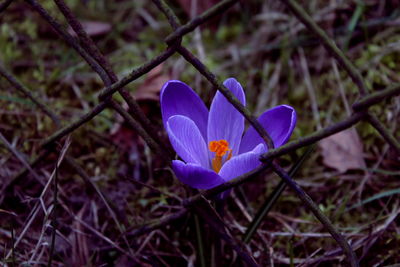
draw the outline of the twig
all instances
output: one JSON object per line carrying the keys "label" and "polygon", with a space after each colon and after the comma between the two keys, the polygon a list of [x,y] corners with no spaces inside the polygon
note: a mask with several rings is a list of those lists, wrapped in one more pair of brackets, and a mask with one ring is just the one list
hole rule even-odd
{"label": "twig", "polygon": [[353,104],[352,107],[354,111],[360,111],[368,108],[382,101],[386,98],[389,98],[400,94],[400,85],[399,83],[391,85],[383,90],[372,93],[362,98]]}
{"label": "twig", "polygon": [[208,190],[189,198],[182,201],[183,209],[168,216],[167,216],[161,220],[156,220],[145,224],[140,226],[135,230],[128,234],[129,236],[134,237],[144,234],[164,226],[182,217],[195,205],[205,197],[207,198],[211,198],[227,190],[237,186],[243,183],[255,178],[269,168],[266,164],[260,166],[253,170],[249,172],[239,176],[227,182],[209,190]]}
{"label": "twig", "polygon": [[209,71],[206,66],[193,55],[190,51],[183,47],[179,46],[177,51],[189,62],[202,74],[203,74],[212,85],[225,96],[228,101],[244,116],[254,128],[263,139],[267,145],[269,149],[275,148],[272,139],[266,131],[251,113],[243,105],[229,89],[219,83],[214,74]]}
{"label": "twig", "polygon": [[[363,78],[360,73],[357,69],[345,55],[336,45],[334,41],[319,27],[299,4],[294,0],[280,0],[285,3],[301,22],[313,33],[319,38],[324,46],[346,71],[358,88],[359,92],[361,96],[365,96],[368,92],[364,82]],[[368,115],[368,122],[381,134],[383,138],[395,148],[398,153],[400,153],[399,144],[395,142],[395,138],[390,134],[386,131],[382,131],[385,127],[379,120],[370,118],[374,118],[374,115]]]}
{"label": "twig", "polygon": [[365,95],[367,92],[362,76],[350,61],[344,54],[337,46],[333,40],[319,27],[300,5],[294,0],[280,0],[285,3],[289,8],[304,25],[314,34],[318,37],[324,46],[339,63],[347,72],[351,78],[358,87],[361,95]]}
{"label": "twig", "polygon": [[174,30],[175,30],[181,26],[180,22],[178,18],[175,14],[163,0],[152,0],[155,5],[162,11],[167,18],[170,24]]}
{"label": "twig", "polygon": [[[400,145],[393,135],[389,133],[375,116],[367,113],[368,107],[381,101],[387,97],[391,97],[400,93],[399,85],[368,95],[366,86],[360,73],[333,41],[312,19],[295,0],[282,0],[305,25],[312,32],[319,38],[327,49],[346,71],[358,88],[360,93],[364,98],[353,105],[354,114],[335,124],[277,149],[273,149],[273,143],[270,137],[252,115],[235,97],[230,91],[219,83],[214,74],[209,71],[190,51],[180,45],[182,37],[213,17],[225,11],[239,1],[231,0],[222,1],[186,24],[181,26],[177,17],[163,0],[152,0],[165,15],[174,30],[165,40],[169,47],[157,57],[147,62],[119,81],[107,60],[86,33],[79,22],[62,0],[54,0],[81,41],[82,46],[70,35],[61,26],[36,0],[25,0],[45,19],[64,40],[80,54],[95,72],[99,74],[104,83],[104,88],[99,97],[101,102],[94,109],[66,127],[59,130],[42,143],[45,148],[93,118],[110,105],[126,119],[129,125],[133,127],[154,151],[159,152],[163,158],[169,162],[173,153],[159,141],[157,133],[130,94],[123,87],[138,78],[166,60],[177,51],[212,83],[254,127],[267,144],[271,151],[260,157],[266,164],[217,187],[197,195],[184,201],[180,211],[137,229],[131,235],[136,236],[154,230],[182,217],[193,207],[199,212],[203,212],[197,205],[207,197],[211,197],[233,187],[248,181],[270,167],[271,158],[285,154],[296,149],[316,142],[333,134],[350,127],[365,118],[384,138],[391,145],[399,152]],[[329,221],[318,209],[316,205],[279,165],[273,164],[274,171],[292,187],[300,198],[330,232],[332,236],[344,250],[352,265],[357,266],[356,258],[350,247]],[[20,83],[0,67],[0,73],[15,87],[33,102],[59,126],[60,122],[56,115],[36,98]],[[132,116],[117,103],[111,99],[113,93],[119,91],[133,112]],[[84,225],[96,234],[122,252],[126,253],[123,249],[88,225]],[[32,217],[22,232],[16,243],[21,239],[37,214],[38,206],[34,206]],[[0,12],[4,10],[13,0],[6,0],[0,7]],[[241,247],[232,247],[244,258],[249,256],[241,253]],[[23,162],[27,169],[32,170],[27,162]],[[210,220],[209,225],[215,225],[215,220]],[[228,243],[234,244],[228,235]],[[249,262],[253,264],[250,257]]]}
{"label": "twig", "polygon": [[[55,205],[47,207],[45,206],[45,202],[44,198],[47,191],[50,187],[56,178],[58,174],[58,167],[60,166],[64,159],[70,145],[70,138],[68,137],[59,153],[59,156],[57,160],[55,168],[42,190],[37,203],[40,204],[44,213],[44,218],[41,233],[39,237],[36,245],[34,249],[31,253],[30,261],[34,261],[33,260],[36,255],[38,250],[42,243],[42,239],[44,238],[46,229],[48,224],[49,217],[54,210],[56,206]],[[53,218],[52,223],[55,228],[56,216],[53,212]],[[58,188],[56,190],[54,195],[56,203],[57,203]],[[56,229],[53,228],[53,234],[55,234]],[[62,194],[65,198],[65,194],[60,190]],[[51,246],[49,250],[52,250]],[[49,256],[52,257],[52,255]]]}
{"label": "twig", "polygon": [[206,199],[202,197],[198,204],[194,206],[194,211],[202,217],[215,232],[219,235],[221,239],[225,240],[226,244],[230,246],[236,252],[243,262],[247,264],[247,266],[259,266],[255,261],[253,257],[245,250],[244,246],[237,242],[232,236],[229,231],[228,227],[224,224],[222,220],[214,209]]}
{"label": "twig", "polygon": [[61,37],[63,38],[66,43],[70,46],[75,49],[75,50],[89,65],[96,73],[98,73],[102,80],[106,83],[111,84],[111,82],[107,74],[100,64],[89,55],[79,44],[68,32],[64,30],[60,23],[57,22],[39,3],[35,0],[24,0],[46,20],[57,33]]}
{"label": "twig", "polygon": [[117,76],[114,74],[108,61],[102,54],[98,48],[89,36],[84,30],[81,24],[75,17],[69,8],[63,0],[54,0],[54,1],[61,12],[64,16],[71,27],[76,33],[79,39],[82,44],[82,48],[86,50],[99,64],[110,77],[110,78],[114,83],[117,79]]}
{"label": "twig", "polygon": [[24,227],[23,229],[16,240],[15,239],[13,250],[10,250],[5,257],[5,259],[7,259],[14,253],[13,251],[23,238],[26,233],[36,217],[40,210],[39,205],[40,205],[38,201],[33,208],[31,210],[26,223],[24,223]]}
{"label": "twig", "polygon": [[[279,184],[275,188],[265,201],[264,203],[252,220],[247,228],[245,233],[243,236],[243,243],[249,243],[257,229],[277,201],[280,196],[285,189],[287,185],[285,181],[281,180]],[[297,172],[304,162],[314,150],[314,146],[310,146],[297,161],[291,168],[288,175],[293,178]]]}
{"label": "twig", "polygon": [[172,151],[168,150],[166,150],[147,133],[144,129],[141,124],[137,122],[131,117],[127,111],[113,100],[111,100],[111,104],[114,109],[122,116],[131,127],[137,131],[137,132],[144,140],[154,152],[155,152],[163,158],[168,162],[174,155]]}
{"label": "twig", "polygon": [[166,60],[175,53],[175,47],[169,47],[163,52],[161,54],[145,63],[132,71],[131,73],[120,80],[114,83],[110,86],[102,89],[99,95],[99,99],[103,101],[104,100],[116,92],[121,88],[145,74]]}
{"label": "twig", "polygon": [[[102,67],[96,59],[97,57],[105,65],[108,67],[107,61],[101,54],[92,41],[84,31],[82,26],[62,0],[55,0],[60,9],[66,17],[68,22],[73,26],[73,29],[77,31],[78,36],[82,39],[85,46],[83,47],[67,32],[62,27],[36,0],[26,0],[53,28],[65,41],[69,45],[82,56],[82,57],[89,65],[100,77],[106,86],[110,86],[117,80],[116,75],[112,72],[110,68],[106,69]],[[136,119],[140,121],[140,129],[136,129],[141,136],[147,141],[151,139],[153,143],[148,145],[154,149],[153,144],[159,140],[159,138],[150,121],[144,114],[137,103],[129,93],[121,88],[119,88],[119,92],[132,110],[134,117],[130,121]],[[117,106],[120,111],[123,109],[117,102],[110,102],[111,106],[115,109]],[[159,145],[165,150],[171,150],[163,143],[159,141]],[[133,127],[134,123],[128,123]],[[126,113],[130,117],[130,113]],[[146,135],[142,134],[146,131]]]}
{"label": "twig", "polygon": [[132,238],[135,237],[145,234],[162,227],[168,225],[173,222],[181,218],[187,214],[188,210],[187,208],[182,208],[182,209],[174,213],[145,224],[141,225],[131,232],[126,234],[128,236]]}
{"label": "twig", "polygon": [[4,2],[0,4],[0,13],[6,10],[12,2],[14,0],[5,0]]}
{"label": "twig", "polygon": [[[135,69],[127,76],[110,86],[105,88],[100,92],[99,99],[103,101],[121,88],[149,71],[171,56],[174,52],[173,48],[169,48],[158,56]],[[47,146],[73,131],[92,119],[98,114],[102,112],[109,104],[106,102],[99,102],[92,110],[85,114],[75,121],[59,130],[52,135],[45,139],[42,143],[43,146]]]}
{"label": "twig", "polygon": [[[197,27],[216,15],[221,13],[226,10],[237,2],[239,1],[237,0],[224,0],[215,5],[203,13],[186,24],[178,28],[171,34],[165,39],[165,41],[168,45],[172,45],[175,41],[179,39],[184,35],[192,31]],[[172,16],[171,17],[168,15],[169,20],[171,20]]]}
{"label": "twig", "polygon": [[28,98],[41,110],[52,119],[56,126],[60,126],[60,121],[56,115],[43,103],[36,97],[32,94],[30,90],[27,88],[21,83],[10,73],[4,68],[2,63],[0,61],[0,75],[2,75],[13,87],[24,95]]}
{"label": "twig", "polygon": [[25,165],[23,169],[14,176],[3,184],[1,189],[0,196],[0,203],[2,203],[2,198],[5,194],[1,193],[7,191],[11,187],[17,183],[23,177],[32,169],[47,158],[53,151],[49,149],[46,149],[38,156],[33,160],[32,160],[28,163],[29,167]]}
{"label": "twig", "polygon": [[[117,75],[113,71],[107,59],[102,54],[95,44],[83,28],[81,24],[74,15],[68,7],[63,0],[54,0],[60,10],[63,14],[67,21],[75,32],[77,33],[78,37],[82,44],[82,48],[87,51],[90,56],[92,56],[95,61],[97,61],[104,70],[108,78],[102,77],[100,72],[98,73],[104,82],[105,86],[110,86],[118,80]],[[139,105],[136,101],[127,90],[122,87],[119,87],[118,91],[128,105],[132,112],[133,117],[141,123],[141,127],[144,128],[150,137],[155,141],[159,140],[159,137],[156,131],[151,122],[142,111]],[[166,146],[164,146],[162,142],[159,142],[159,145],[163,147],[167,150],[170,149]],[[61,35],[65,38],[68,34]],[[115,103],[111,104],[114,108]],[[73,46],[75,49],[77,47]],[[56,25],[52,26],[55,27]]]}
{"label": "twig", "polygon": [[357,257],[351,247],[344,238],[335,228],[328,218],[324,215],[318,207],[312,200],[301,188],[281,167],[274,163],[273,162],[272,167],[277,174],[283,179],[292,190],[294,190],[297,195],[303,202],[313,213],[324,226],[326,229],[332,236],[343,250],[346,255],[349,262],[350,266],[354,267],[359,266],[358,263]]}
{"label": "twig", "polygon": [[225,86],[219,84],[214,75],[192,54],[185,48],[179,45],[181,41],[182,36],[193,30],[200,25],[217,14],[228,9],[230,7],[238,1],[234,0],[226,0],[221,2],[204,12],[204,13],[193,19],[188,23],[178,28],[180,24],[178,18],[174,13],[163,1],[156,0],[154,2],[165,15],[167,18],[170,24],[175,31],[165,39],[165,42],[171,46],[177,46],[177,50],[180,54],[206,77],[232,104],[253,126],[260,135],[265,141],[267,145],[270,149],[274,147],[272,140],[268,133],[263,128],[250,113]]}
{"label": "twig", "polygon": [[73,132],[73,131],[92,119],[106,108],[108,104],[108,102],[102,102],[97,105],[90,111],[81,116],[80,118],[66,126],[58,130],[50,136],[44,139],[41,143],[42,147],[47,147],[51,145],[63,137]]}
{"label": "twig", "polygon": [[111,216],[120,233],[122,234],[122,237],[125,243],[128,247],[130,253],[133,258],[134,253],[130,247],[127,239],[122,228],[122,224],[119,221],[115,212],[111,207],[107,200],[105,195],[103,193],[98,187],[90,178],[83,168],[80,167],[72,157],[67,156],[65,160],[66,160],[67,164],[71,166],[78,174],[84,181],[87,184],[93,189],[100,198],[104,204]]}
{"label": "twig", "polygon": [[43,182],[41,177],[38,175],[36,171],[34,171],[26,160],[16,148],[11,145],[1,132],[0,133],[0,140],[10,152],[14,155],[31,174],[40,184],[44,185],[44,182]]}
{"label": "twig", "polygon": [[400,144],[398,140],[391,134],[389,133],[388,129],[385,128],[376,117],[376,116],[372,114],[368,114],[366,118],[366,119],[380,134],[384,139],[392,148],[396,150],[397,154],[400,155]]}
{"label": "twig", "polygon": [[276,149],[271,150],[262,155],[260,159],[262,161],[267,161],[271,159],[288,153],[289,152],[305,146],[310,145],[320,140],[343,130],[349,128],[361,120],[366,114],[359,112],[353,114],[345,119],[339,122],[325,128],[319,131],[317,131],[307,136],[294,141],[292,141],[287,144]]}

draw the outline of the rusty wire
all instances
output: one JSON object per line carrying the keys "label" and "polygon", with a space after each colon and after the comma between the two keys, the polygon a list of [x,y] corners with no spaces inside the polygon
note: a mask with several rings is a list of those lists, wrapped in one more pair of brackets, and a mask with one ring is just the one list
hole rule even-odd
{"label": "rusty wire", "polygon": [[[41,111],[52,119],[58,130],[50,136],[42,140],[42,154],[36,159],[31,160],[29,169],[34,168],[38,161],[43,161],[55,148],[56,143],[95,117],[107,108],[112,108],[122,116],[127,122],[145,141],[152,150],[162,156],[168,162],[173,158],[174,154],[170,147],[161,142],[157,132],[140,109],[136,101],[124,87],[133,81],[144,75],[163,62],[169,59],[173,54],[178,53],[204,76],[209,81],[211,85],[223,94],[257,131],[271,149],[259,158],[264,164],[252,171],[236,178],[217,187],[196,195],[182,202],[182,209],[159,220],[128,231],[124,234],[130,237],[142,235],[166,225],[181,217],[198,205],[205,205],[203,201],[204,197],[212,197],[228,189],[249,181],[267,169],[271,169],[286,182],[304,204],[316,217],[327,230],[342,249],[347,258],[348,262],[351,266],[358,266],[357,257],[349,244],[301,187],[276,163],[274,159],[297,149],[317,142],[322,139],[349,128],[361,121],[365,121],[375,128],[384,139],[400,155],[400,144],[395,138],[368,109],[372,106],[388,98],[400,94],[400,84],[394,84],[383,90],[370,93],[365,84],[362,75],[335,43],[313,20],[295,0],[281,0],[306,27],[313,34],[318,37],[323,45],[347,73],[359,90],[360,98],[352,105],[353,113],[343,120],[300,139],[292,141],[282,147],[274,149],[272,140],[248,109],[242,105],[230,91],[222,85],[218,78],[198,59],[187,49],[181,45],[182,38],[213,17],[224,12],[238,2],[237,0],[224,0],[182,26],[177,17],[169,6],[162,0],[153,0],[154,4],[164,13],[173,31],[165,40],[166,48],[161,54],[146,62],[119,81],[107,60],[84,30],[79,22],[63,0],[54,0],[67,22],[76,33],[78,37],[79,43],[35,0],[24,0],[28,5],[44,18],[66,43],[77,52],[100,77],[104,83],[104,87],[100,92],[97,105],[75,121],[62,125],[59,117],[37,98],[31,94],[29,88],[21,83],[4,67],[0,65],[0,74],[18,91],[33,101]],[[243,261],[252,266],[257,265],[252,257],[237,242],[229,233],[219,233],[220,237],[233,244],[232,248],[236,250]],[[113,100],[113,95],[118,92],[130,108],[130,112],[125,111],[120,104]],[[76,172],[87,179],[87,174],[76,164],[72,158],[66,158]],[[8,0],[0,5],[0,12],[4,12],[13,0]],[[26,173],[26,168],[6,184],[10,186],[17,179]],[[212,227],[213,221],[206,218]]]}

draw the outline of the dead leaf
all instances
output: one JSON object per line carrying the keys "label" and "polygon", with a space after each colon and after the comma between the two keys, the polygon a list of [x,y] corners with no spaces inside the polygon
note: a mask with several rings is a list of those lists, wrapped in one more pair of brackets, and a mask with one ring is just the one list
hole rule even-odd
{"label": "dead leaf", "polygon": [[[81,24],[83,28],[88,35],[92,37],[104,35],[110,32],[112,27],[109,23],[102,22],[96,21],[81,21]],[[75,37],[76,36],[77,36],[74,30],[70,27],[68,29],[68,33]]]}
{"label": "dead leaf", "polygon": [[165,82],[166,82],[171,79],[170,76],[162,72],[162,64],[160,64],[160,65],[150,71],[147,76],[144,82],[140,85],[136,91],[135,90],[134,96],[138,101],[142,101],[149,100],[157,101],[159,100],[159,96],[161,89]]}
{"label": "dead leaf", "polygon": [[[144,141],[138,136],[137,132],[128,125],[121,116],[118,116],[110,132],[113,141],[122,151],[128,155],[129,165],[132,169],[127,170],[123,164],[119,170],[119,173],[126,175],[135,179],[139,179],[141,171],[140,168],[140,158],[143,153]],[[168,74],[163,73],[161,64],[148,73],[144,81],[133,94],[144,114],[153,122],[161,121],[159,103],[159,95],[164,83],[171,79]],[[129,109],[127,105],[123,105],[125,109]]]}
{"label": "dead leaf", "polygon": [[[165,82],[171,79],[169,75],[162,73],[162,64],[161,64],[150,71],[147,75],[145,80],[138,88],[133,95],[138,102],[142,109],[144,108],[144,102],[150,101],[152,102],[159,101],[159,96],[161,89]],[[127,140],[132,138],[129,133],[129,127],[126,128],[126,132],[124,129],[121,130],[122,124],[124,123],[124,119],[119,115],[116,122],[110,132],[116,139],[118,144],[122,140],[121,144],[125,144]],[[124,103],[124,108],[128,111],[128,107],[126,103]],[[120,129],[122,132],[120,138],[118,137]],[[144,113],[147,114],[147,113],[144,109]]]}
{"label": "dead leaf", "polygon": [[[144,108],[144,102],[148,102],[150,99],[150,102],[159,101],[159,96],[161,89],[165,82],[170,81],[170,77],[162,72],[162,64],[161,64],[150,71],[147,75],[145,80],[138,88],[133,95],[138,102],[142,109]],[[133,137],[138,135],[129,127],[123,127],[124,120],[121,116],[117,116],[117,121],[112,128],[110,132],[113,137],[113,140],[118,144],[120,144],[124,147],[126,147],[127,142],[135,139]],[[124,108],[128,111],[128,107],[126,103],[124,103]],[[147,112],[144,109],[143,111],[146,115]]]}
{"label": "dead leaf", "polygon": [[363,147],[357,132],[354,128],[351,128],[338,133],[320,141],[319,145],[322,151],[323,163],[327,166],[335,169],[343,173],[349,170],[354,169],[360,169],[367,168],[363,156]]}

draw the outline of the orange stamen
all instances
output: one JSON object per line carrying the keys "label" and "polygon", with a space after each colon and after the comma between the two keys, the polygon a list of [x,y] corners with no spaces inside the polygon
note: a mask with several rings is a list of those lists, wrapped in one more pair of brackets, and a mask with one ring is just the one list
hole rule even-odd
{"label": "orange stamen", "polygon": [[227,159],[228,161],[232,156],[232,149],[229,148],[229,142],[223,139],[222,140],[209,142],[209,150],[216,153],[214,158],[212,160],[212,167],[214,171],[218,173],[220,170],[223,164],[222,163],[222,158],[229,150],[229,153]]}

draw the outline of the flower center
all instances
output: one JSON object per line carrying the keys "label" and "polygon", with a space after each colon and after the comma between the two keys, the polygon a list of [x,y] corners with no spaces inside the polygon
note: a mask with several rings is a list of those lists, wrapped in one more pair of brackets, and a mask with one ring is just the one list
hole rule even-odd
{"label": "flower center", "polygon": [[215,156],[212,160],[212,166],[213,170],[217,173],[219,172],[223,164],[222,162],[223,158],[224,155],[229,151],[228,157],[227,157],[226,161],[230,160],[232,156],[232,149],[229,148],[229,144],[227,140],[221,139],[221,140],[209,142],[209,149],[211,152],[215,152]]}

